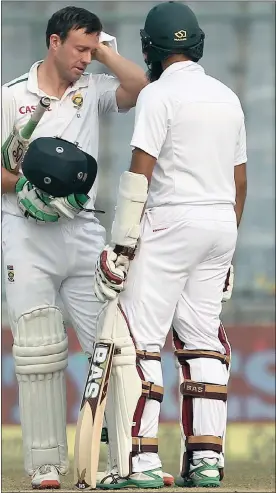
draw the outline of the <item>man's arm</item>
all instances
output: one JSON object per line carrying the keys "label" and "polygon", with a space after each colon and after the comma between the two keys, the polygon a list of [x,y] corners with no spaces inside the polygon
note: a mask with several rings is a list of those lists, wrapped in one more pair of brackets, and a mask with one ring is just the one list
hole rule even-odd
{"label": "man's arm", "polygon": [[3,167],[1,169],[1,194],[10,193],[15,193],[15,186],[17,182],[20,177],[20,173],[15,174],[10,172]]}
{"label": "man's arm", "polygon": [[237,226],[239,226],[243,212],[246,197],[247,189],[246,162],[247,164],[246,139],[246,133],[244,117],[242,112],[242,119],[239,133],[236,146],[234,162],[235,163],[234,170],[234,176],[236,191],[236,202],[235,209],[237,220]]}
{"label": "man's arm", "polygon": [[140,233],[140,224],[147,201],[148,190],[154,167],[166,139],[169,122],[168,108],[161,95],[155,89],[148,86],[140,94],[136,106],[135,127],[131,143],[133,151],[130,169],[121,175],[117,200],[117,206],[111,232],[111,242],[114,246],[106,246],[99,259],[96,266],[95,285],[95,293],[99,300],[104,301],[114,299],[124,288],[129,262],[134,256]]}
{"label": "man's arm", "polygon": [[148,80],[143,69],[133,62],[126,59],[117,53],[111,48],[101,43],[100,44],[96,51],[95,58],[101,63],[108,67],[112,73],[116,76],[120,83],[120,84],[116,91],[116,95],[117,105],[119,109],[129,109],[135,106],[140,91],[148,84]]}
{"label": "man's arm", "polygon": [[131,163],[129,171],[133,173],[141,174],[145,176],[147,178],[149,185],[150,183],[154,167],[156,162],[156,158],[147,153],[141,149],[137,148],[133,150]]}
{"label": "man's arm", "polygon": [[247,191],[247,182],[246,167],[246,163],[236,165],[234,169],[234,176],[236,191],[236,202],[235,209],[237,220],[237,226],[239,227],[240,222],[242,217],[244,207]]}

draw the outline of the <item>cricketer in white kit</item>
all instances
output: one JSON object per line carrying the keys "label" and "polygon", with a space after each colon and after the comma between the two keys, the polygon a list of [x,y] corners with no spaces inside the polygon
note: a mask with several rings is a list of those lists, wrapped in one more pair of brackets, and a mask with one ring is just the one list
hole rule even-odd
{"label": "cricketer in white kit", "polygon": [[[5,282],[8,308],[14,340],[13,351],[19,388],[19,404],[22,429],[25,470],[32,478],[32,487],[37,488],[60,488],[60,475],[68,472],[68,459],[66,429],[66,409],[65,370],[68,358],[68,343],[62,315],[55,302],[58,292],[74,326],[83,351],[90,355],[93,349],[97,318],[101,305],[94,294],[93,283],[96,260],[105,243],[105,230],[91,212],[83,212],[77,205],[73,207],[66,199],[57,199],[57,206],[51,210],[57,222],[37,221],[23,217],[22,208],[31,216],[35,206],[30,199],[32,185],[27,182],[30,190],[20,186],[24,181],[19,168],[13,173],[8,171],[2,160],[2,244]],[[48,23],[46,34],[48,53],[44,60],[34,63],[29,72],[6,84],[2,89],[2,144],[15,127],[19,129],[23,127],[42,96],[50,96],[51,104],[33,134],[32,139],[57,136],[74,143],[82,150],[90,154],[97,160],[99,140],[99,116],[106,113],[129,109],[135,105],[138,94],[147,82],[144,71],[134,63],[127,60],[101,41],[109,41],[111,37],[102,32],[102,25],[97,16],[84,9],[76,7],[66,7],[52,15]],[[115,76],[86,74],[84,69],[94,59],[106,65]],[[93,209],[97,188],[97,182],[90,191],[86,208]],[[18,206],[19,198],[23,193],[25,200]]]}
{"label": "cricketer in white kit", "polygon": [[[221,82],[207,75],[202,67],[197,63],[203,54],[204,35],[193,12],[185,5],[177,2],[166,2],[156,6],[149,12],[141,36],[143,53],[149,67],[152,82],[140,92],[136,106],[135,126],[131,144],[133,151],[130,169],[121,176],[115,217],[112,228],[112,246],[106,246],[97,264],[95,291],[100,300],[110,300],[118,296],[118,314],[116,321],[119,336],[129,340],[129,351],[134,342],[138,360],[137,381],[133,380],[131,389],[125,388],[125,415],[134,404],[135,388],[139,389],[139,378],[147,382],[148,392],[146,400],[144,390],[136,406],[132,429],[132,474],[126,478],[121,477],[127,458],[124,453],[128,443],[117,443],[117,468],[99,483],[100,488],[142,487],[147,488],[162,486],[161,462],[158,453],[157,436],[163,380],[160,359],[160,353],[169,332],[173,326],[175,354],[180,377],[180,420],[182,439],[181,462],[181,477],[176,481],[179,485],[206,487],[219,486],[223,475],[227,388],[230,363],[230,347],[220,319],[223,296],[237,240],[237,229],[242,215],[246,193],[246,138],[244,116],[239,99],[234,92]],[[111,388],[123,386],[125,368],[121,362],[121,377],[118,370],[111,378]],[[120,426],[114,391],[114,408],[112,419]],[[121,361],[125,350],[125,344],[121,351]],[[231,295],[231,285],[225,299]]]}

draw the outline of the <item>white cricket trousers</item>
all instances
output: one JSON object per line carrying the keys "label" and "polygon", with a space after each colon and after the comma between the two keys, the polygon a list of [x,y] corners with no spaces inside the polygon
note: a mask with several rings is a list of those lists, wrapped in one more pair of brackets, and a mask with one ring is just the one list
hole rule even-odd
{"label": "white cricket trousers", "polygon": [[[94,293],[94,274],[96,261],[105,244],[105,230],[96,218],[88,220],[83,217],[77,217],[73,220],[63,219],[56,223],[40,224],[19,216],[3,213],[2,218],[2,235],[3,269],[10,322],[13,329],[19,317],[35,307],[43,305],[56,305],[58,294],[61,299],[76,332],[83,351],[91,354],[96,333],[97,317],[103,305],[97,299]],[[14,274],[13,282],[8,279],[8,267],[12,267]]]}
{"label": "white cricket trousers", "polygon": [[[233,206],[229,204],[203,206],[197,205],[165,206],[146,210],[142,223],[142,231],[138,249],[129,271],[126,289],[120,296],[120,302],[129,322],[131,331],[137,348],[151,352],[159,352],[163,347],[172,325],[187,351],[198,349],[216,351],[225,354],[226,350],[219,337],[219,332],[222,294],[225,280],[235,250],[237,235],[236,217]],[[193,400],[193,435],[204,435],[224,436],[226,425],[226,404],[222,401],[197,398]],[[228,370],[220,361],[208,358],[200,358],[189,361],[192,380],[224,385],[228,383]],[[150,437],[157,437],[160,405],[156,400],[147,400],[141,422],[139,436]],[[163,382],[161,365],[157,361],[140,360],[145,379],[162,387]],[[133,458],[133,470],[138,472],[162,466],[157,454],[143,453]],[[194,458],[218,456],[215,452],[210,451],[194,452]]]}

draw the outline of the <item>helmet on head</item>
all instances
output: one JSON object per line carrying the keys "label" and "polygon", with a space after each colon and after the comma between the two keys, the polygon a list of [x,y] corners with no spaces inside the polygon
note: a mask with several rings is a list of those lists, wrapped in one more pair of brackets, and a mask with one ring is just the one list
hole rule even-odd
{"label": "helmet on head", "polygon": [[205,35],[199,26],[196,16],[188,6],[178,2],[171,1],[159,4],[151,9],[147,16],[144,29],[140,31],[142,45],[142,49],[146,62],[149,67],[150,71],[156,72],[159,66],[160,74],[154,79],[159,78],[162,72],[161,62],[171,55],[176,54],[184,54],[196,63],[203,55],[204,40]]}

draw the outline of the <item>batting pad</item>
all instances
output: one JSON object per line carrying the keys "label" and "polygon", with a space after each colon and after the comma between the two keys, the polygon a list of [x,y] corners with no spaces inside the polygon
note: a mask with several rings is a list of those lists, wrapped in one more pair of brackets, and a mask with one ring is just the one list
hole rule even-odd
{"label": "batting pad", "polygon": [[[109,384],[107,405],[105,413],[108,429],[110,453],[112,462],[117,464],[119,475],[124,478],[130,474],[132,447],[132,433],[133,419],[137,404],[142,393],[142,382],[138,374],[136,367],[136,351],[132,340],[130,336],[127,323],[119,307],[117,307],[113,325],[112,339],[115,344],[115,351],[113,359],[112,370]],[[101,340],[107,335],[104,327]]]}
{"label": "batting pad", "polygon": [[222,480],[223,456],[223,447],[226,425],[226,412],[227,386],[229,375],[226,363],[223,362],[223,355],[215,352],[202,350],[184,351],[185,355],[178,351],[176,353],[182,364],[179,369],[180,397],[180,423],[181,435],[180,468],[183,477],[188,473],[188,456],[197,459],[206,457],[208,458],[217,457],[219,461],[220,472]]}
{"label": "batting pad", "polygon": [[66,474],[69,465],[68,458],[66,428],[66,391],[64,370],[67,366],[68,358],[68,341],[61,312],[56,306],[41,306],[23,314],[19,319],[15,331],[13,350],[16,374],[19,386],[19,404],[22,432],[25,469],[28,474],[32,475],[37,467],[48,464],[57,466],[61,474]]}

